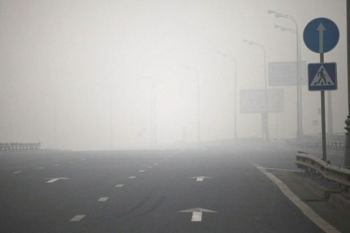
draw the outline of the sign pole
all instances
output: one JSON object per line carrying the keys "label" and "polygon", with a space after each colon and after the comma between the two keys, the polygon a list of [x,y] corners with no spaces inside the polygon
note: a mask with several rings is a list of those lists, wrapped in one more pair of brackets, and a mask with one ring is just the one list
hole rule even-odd
{"label": "sign pole", "polygon": [[343,166],[350,169],[350,4],[347,0],[346,4],[347,10],[347,58],[348,65],[347,63],[348,77],[348,115],[346,121],[345,119],[346,126],[345,128],[347,132],[346,131],[345,137],[346,135],[345,143],[345,147],[344,162]]}
{"label": "sign pole", "polygon": [[[321,116],[322,138],[322,159],[327,163],[326,138],[326,128],[325,99],[325,95],[324,90],[337,90],[336,63],[324,63],[324,53],[328,52],[334,48],[338,42],[339,38],[339,30],[336,24],[332,21],[326,18],[316,18],[308,23],[304,30],[304,41],[307,47],[312,51],[320,54],[320,64],[309,64],[309,91],[317,90],[321,91]],[[331,100],[329,102],[329,108],[331,108]],[[329,117],[332,114],[329,110]],[[331,123],[329,123],[330,129],[331,132]],[[330,100],[330,94],[328,99]]]}
{"label": "sign pole", "polygon": [[[326,140],[326,131],[325,112],[325,95],[324,91],[321,91],[321,112],[322,138],[322,159],[323,161],[327,161]],[[324,63],[324,59],[323,42],[323,34],[324,28],[322,24],[323,23],[321,23],[317,30],[319,31],[319,44],[320,58],[320,62],[321,64]]]}

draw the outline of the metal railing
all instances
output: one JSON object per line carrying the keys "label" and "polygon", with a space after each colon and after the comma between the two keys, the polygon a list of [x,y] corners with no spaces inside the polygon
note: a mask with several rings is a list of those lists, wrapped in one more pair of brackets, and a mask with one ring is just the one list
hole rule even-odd
{"label": "metal railing", "polygon": [[0,150],[4,151],[5,150],[29,150],[40,149],[41,144],[39,143],[0,143]]}
{"label": "metal railing", "polygon": [[[322,149],[322,141],[316,140],[318,141],[300,141],[289,140],[286,142],[290,145],[295,146],[302,148],[311,149]],[[334,151],[344,151],[345,149],[345,141],[328,141],[327,143],[326,141],[326,146],[327,150]]]}
{"label": "metal railing", "polygon": [[298,168],[307,169],[311,169],[318,172],[318,173],[322,175],[325,179],[333,181],[337,183],[346,187],[350,187],[350,170],[345,168],[335,166],[328,163],[319,158],[304,152],[298,151],[298,153],[296,156],[296,163]]}

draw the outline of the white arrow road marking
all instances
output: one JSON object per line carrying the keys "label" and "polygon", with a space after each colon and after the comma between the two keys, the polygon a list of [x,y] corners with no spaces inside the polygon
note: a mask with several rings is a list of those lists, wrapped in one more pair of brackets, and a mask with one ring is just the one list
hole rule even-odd
{"label": "white arrow road marking", "polygon": [[121,188],[125,185],[123,184],[119,184],[114,187],[118,188]]}
{"label": "white arrow road marking", "polygon": [[77,215],[75,216],[71,219],[69,220],[72,222],[77,222],[83,219],[86,215]]}
{"label": "white arrow road marking", "polygon": [[199,222],[202,221],[202,212],[193,212],[192,215],[191,221],[195,222]]}
{"label": "white arrow road marking", "polygon": [[13,174],[18,174],[22,172],[23,171],[15,171],[17,172],[13,172]]}
{"label": "white arrow road marking", "polygon": [[213,178],[211,177],[202,176],[199,176],[195,177],[190,177],[190,179],[196,179],[197,182],[200,182],[207,178]]}
{"label": "white arrow road marking", "polygon": [[66,180],[70,178],[61,177],[57,177],[59,178],[48,178],[48,181],[45,183],[51,183],[55,182],[59,180]]}
{"label": "white arrow road marking", "polygon": [[194,222],[198,222],[202,221],[202,218],[203,212],[206,213],[217,213],[217,211],[207,210],[209,209],[197,208],[193,208],[191,209],[179,211],[177,212],[184,213],[192,213],[192,216],[191,221]]}
{"label": "white arrow road marking", "polygon": [[137,172],[141,173],[145,171],[146,170],[140,170]]}
{"label": "white arrow road marking", "polygon": [[129,179],[135,179],[137,177],[135,176],[130,176]]}
{"label": "white arrow road marking", "polygon": [[99,200],[98,198],[98,202],[104,202],[108,200],[110,198],[106,197],[101,197]]}

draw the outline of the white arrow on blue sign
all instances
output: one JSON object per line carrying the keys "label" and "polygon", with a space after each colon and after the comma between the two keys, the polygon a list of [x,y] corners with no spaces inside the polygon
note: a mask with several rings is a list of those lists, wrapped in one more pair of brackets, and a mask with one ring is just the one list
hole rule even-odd
{"label": "white arrow on blue sign", "polygon": [[303,37],[305,43],[308,48],[312,51],[316,53],[324,53],[328,52],[334,48],[337,44],[339,40],[339,30],[337,26],[334,22],[329,19],[325,18],[316,18],[308,23],[304,30]]}
{"label": "white arrow on blue sign", "polygon": [[308,81],[310,91],[319,91],[332,90],[336,90],[337,88],[337,78],[336,67],[336,63],[315,63],[313,64],[308,64],[308,77],[309,83]]}

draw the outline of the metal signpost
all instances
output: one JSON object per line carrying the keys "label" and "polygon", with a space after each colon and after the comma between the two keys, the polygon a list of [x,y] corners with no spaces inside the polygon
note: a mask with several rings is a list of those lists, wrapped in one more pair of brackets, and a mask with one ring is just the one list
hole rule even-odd
{"label": "metal signpost", "polygon": [[334,48],[338,42],[339,38],[339,30],[334,22],[326,18],[316,18],[308,23],[304,30],[303,38],[306,45],[310,50],[316,53],[320,54],[320,64],[308,64],[309,82],[309,91],[316,90],[321,91],[321,104],[322,138],[322,142],[323,160],[327,162],[326,145],[326,138],[325,109],[325,102],[324,91],[337,89],[336,78],[336,63],[324,63],[324,53],[328,52]]}

